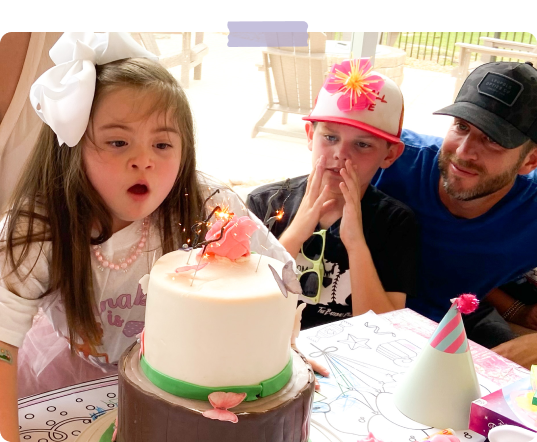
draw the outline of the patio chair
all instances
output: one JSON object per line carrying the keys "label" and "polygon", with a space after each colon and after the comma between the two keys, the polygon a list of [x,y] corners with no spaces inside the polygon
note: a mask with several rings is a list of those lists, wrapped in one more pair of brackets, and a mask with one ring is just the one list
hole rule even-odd
{"label": "patio chair", "polygon": [[[455,43],[455,45],[460,47],[459,62],[459,66],[451,74],[457,78],[454,93],[454,100],[458,93],[470,71],[479,65],[484,63],[490,60],[489,56],[505,57],[533,62],[537,67],[537,45],[528,44],[517,42],[487,37],[481,37],[482,45],[477,45],[465,43]],[[482,54],[482,60],[471,65],[470,61],[472,53],[478,53]]]}
{"label": "patio chair", "polygon": [[[264,126],[276,112],[282,112],[282,124],[286,125],[288,113],[307,115],[313,107],[314,102],[328,72],[327,61],[325,51],[326,33],[308,33],[308,47],[287,47],[267,48],[262,52],[268,102],[262,116],[255,124],[251,135],[252,139],[260,132],[284,135],[300,138],[305,138],[305,133],[289,130],[266,127]],[[277,101],[275,101],[272,86],[272,82],[276,91]]]}
{"label": "patio chair", "polygon": [[[203,58],[208,52],[208,46],[203,41],[204,34],[199,32],[195,32],[195,43],[193,47],[191,45],[192,33],[188,32],[176,32],[164,33],[159,32],[155,33],[131,33],[134,39],[148,50],[158,56],[161,64],[168,69],[180,65],[181,67],[181,76],[180,83],[183,88],[189,88],[189,78],[190,69],[194,68],[194,80],[201,80],[202,62]],[[156,34],[182,34],[182,50],[170,53],[162,54],[156,39]]]}

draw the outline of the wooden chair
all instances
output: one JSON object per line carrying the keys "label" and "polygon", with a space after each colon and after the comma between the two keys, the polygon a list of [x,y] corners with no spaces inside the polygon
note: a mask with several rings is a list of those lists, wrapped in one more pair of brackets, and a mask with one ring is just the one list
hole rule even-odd
{"label": "wooden chair", "polygon": [[[325,51],[326,33],[309,33],[308,47],[288,47],[268,48],[262,52],[263,58],[263,68],[265,75],[268,103],[262,116],[255,125],[252,132],[252,139],[260,132],[264,132],[301,138],[305,138],[304,130],[300,132],[266,127],[264,126],[276,112],[282,112],[282,124],[286,125],[288,113],[307,115],[313,107],[314,102],[328,72],[327,61]],[[273,81],[277,99],[275,102],[272,86]]]}
{"label": "wooden chair", "polygon": [[[532,61],[537,68],[537,45],[533,45],[487,37],[481,37],[482,45],[477,45],[465,43],[455,43],[456,46],[460,47],[459,62],[459,66],[451,74],[457,78],[455,86],[454,99],[455,99],[470,71],[476,67],[490,60],[490,56],[505,57],[527,61]],[[482,60],[471,66],[471,53],[478,53],[482,54]]]}
{"label": "wooden chair", "polygon": [[[480,39],[483,45],[488,47],[509,49],[514,50],[533,53],[537,54],[537,45],[500,39],[488,37],[481,37]],[[485,60],[486,62],[490,61],[489,59]]]}
{"label": "wooden chair", "polygon": [[[203,41],[204,34],[199,32],[195,32],[195,43],[192,48],[191,42],[192,36],[190,32],[171,33],[162,33],[131,33],[134,39],[148,50],[158,56],[161,64],[168,69],[180,65],[181,67],[181,76],[180,83],[183,88],[189,88],[189,75],[190,69],[194,68],[194,80],[201,80],[202,62],[203,58],[208,52],[208,46]],[[162,54],[158,46],[156,38],[156,34],[182,34],[182,50],[173,52],[168,54]]]}

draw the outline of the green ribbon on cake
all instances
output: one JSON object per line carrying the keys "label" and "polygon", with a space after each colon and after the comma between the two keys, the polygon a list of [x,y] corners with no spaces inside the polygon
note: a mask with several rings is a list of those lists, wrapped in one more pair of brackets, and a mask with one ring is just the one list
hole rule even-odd
{"label": "green ribbon on cake", "polygon": [[208,401],[209,394],[216,392],[224,392],[247,393],[246,401],[252,401],[261,397],[265,397],[275,393],[285,386],[291,377],[292,373],[292,356],[282,371],[276,375],[255,385],[222,387],[207,387],[201,386],[170,377],[162,373],[150,366],[143,355],[140,361],[142,370],[150,381],[159,388],[173,395],[185,398]]}

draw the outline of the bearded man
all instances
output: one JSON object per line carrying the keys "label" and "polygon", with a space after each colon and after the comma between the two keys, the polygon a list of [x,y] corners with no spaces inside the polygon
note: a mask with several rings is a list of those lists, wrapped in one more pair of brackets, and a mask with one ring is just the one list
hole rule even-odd
{"label": "bearded man", "polygon": [[490,348],[515,337],[505,320],[517,306],[516,301],[497,288],[518,278],[537,266],[537,178],[533,172],[537,167],[537,71],[531,63],[495,62],[480,66],[471,73],[463,85],[454,103],[434,113],[453,116],[454,120],[444,139],[420,135],[405,129],[400,140],[405,141],[405,151],[393,166],[380,172],[372,182],[381,190],[408,205],[415,213],[421,229],[421,254],[417,298],[407,300],[407,306],[438,322],[450,306],[450,299],[464,293],[472,293],[484,300],[477,312],[466,319],[466,326],[470,338]]}

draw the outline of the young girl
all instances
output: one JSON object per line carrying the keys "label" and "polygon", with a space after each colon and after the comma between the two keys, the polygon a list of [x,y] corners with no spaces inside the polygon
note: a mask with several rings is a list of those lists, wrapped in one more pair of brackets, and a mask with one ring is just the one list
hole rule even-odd
{"label": "young girl", "polygon": [[[43,75],[32,89],[32,102],[45,124],[0,227],[0,383],[3,387],[3,399],[0,403],[0,433],[8,440],[18,440],[17,419],[17,366],[18,350],[32,325],[32,319],[41,307],[58,334],[68,339],[72,352],[108,371],[143,329],[146,299],[137,283],[161,255],[180,248],[190,240],[190,227],[217,204],[228,205],[236,215],[247,214],[245,207],[232,192],[221,191],[205,209],[202,202],[214,189],[196,173],[192,115],[185,94],[167,70],[147,58],[125,58],[132,56],[153,57],[139,47],[125,34],[78,34],[65,34],[51,51],[52,60],[63,62]],[[24,357],[41,368],[52,358],[51,349],[35,345],[40,354]],[[61,362],[63,373],[79,373],[83,364],[70,358]],[[273,238],[269,237],[273,256],[286,262],[289,257]],[[261,226],[252,243],[252,250],[267,234]],[[51,389],[45,378],[36,389]],[[69,382],[85,380],[70,376]]]}

